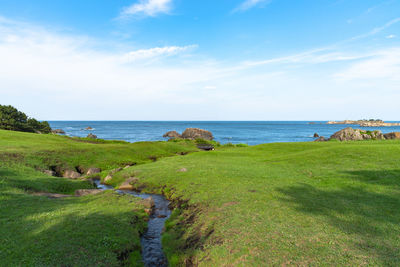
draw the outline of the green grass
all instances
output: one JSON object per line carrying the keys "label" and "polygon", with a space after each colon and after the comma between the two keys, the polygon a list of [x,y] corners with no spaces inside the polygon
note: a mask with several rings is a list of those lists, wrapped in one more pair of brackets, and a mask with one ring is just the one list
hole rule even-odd
{"label": "green grass", "polygon": [[86,169],[90,167],[101,167],[104,171],[129,164],[144,164],[156,158],[171,156],[196,150],[194,144],[187,142],[176,143],[154,142],[130,144],[125,142],[101,141],[92,142],[89,140],[50,135],[43,135],[5,131],[0,130],[0,266],[118,266],[126,264],[133,266],[141,266],[140,243],[140,234],[145,229],[147,216],[144,212],[144,207],[141,201],[129,195],[119,195],[111,191],[104,192],[98,195],[53,199],[43,196],[35,196],[33,192],[43,192],[73,194],[76,189],[93,188],[92,184],[85,180],[72,180],[45,175],[42,171],[55,166],[65,169],[73,169],[78,166]]}
{"label": "green grass", "polygon": [[132,175],[140,179],[136,186],[148,192],[164,193],[171,200],[175,208],[163,235],[163,245],[171,266],[189,265],[210,266],[263,266],[294,265],[307,266],[400,266],[400,141],[387,141],[280,143],[246,147],[229,145],[216,147],[216,151],[192,153],[184,156],[172,156],[197,150],[192,142],[146,142],[134,144],[102,141],[91,143],[86,140],[47,135],[40,135],[0,131],[0,237],[0,257],[5,265],[65,265],[69,266],[98,265],[121,265],[118,256],[125,251],[134,251],[125,263],[140,264],[138,236],[145,226],[143,208],[135,198],[116,195],[111,192],[79,198],[52,199],[30,195],[33,190],[60,193],[72,193],[75,189],[91,187],[88,182],[67,180],[43,175],[40,171],[55,165],[66,168],[83,167],[98,167],[107,170],[133,163],[139,164],[116,174],[111,183],[116,186]]}
{"label": "green grass", "polygon": [[[180,209],[175,211],[168,223],[163,243],[171,265],[181,265],[189,263],[202,266],[236,266],[284,265],[351,266],[365,265],[374,266],[400,266],[400,141],[362,141],[361,142],[285,143],[269,144],[242,148],[224,147],[216,151],[195,153],[184,157],[166,158],[154,163],[133,167],[125,171],[121,176],[136,175],[146,190],[163,193],[169,196]],[[178,172],[182,168],[186,168],[188,172]]]}

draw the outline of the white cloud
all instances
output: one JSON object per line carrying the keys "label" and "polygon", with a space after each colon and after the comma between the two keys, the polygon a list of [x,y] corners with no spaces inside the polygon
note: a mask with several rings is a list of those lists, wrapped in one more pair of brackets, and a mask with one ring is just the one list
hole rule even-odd
{"label": "white cloud", "polygon": [[[220,62],[216,60],[205,60],[191,51],[197,46],[180,46],[158,47],[130,52],[94,48],[105,42],[82,36],[68,35],[28,24],[7,21],[0,18],[0,104],[10,104],[39,119],[88,120],[255,120],[332,119],[350,117],[368,117],[354,112],[363,111],[366,105],[374,105],[374,116],[390,120],[390,114],[397,114],[399,94],[399,74],[400,48],[360,53],[346,52],[337,47],[323,48],[293,55],[252,62]],[[172,57],[186,52],[190,57]],[[326,64],[323,69],[317,64]],[[383,94],[383,89],[392,93]],[[375,79],[375,83],[370,82],[371,77]]]}
{"label": "white cloud", "polygon": [[396,38],[396,35],[391,34],[391,35],[386,36],[387,39],[391,39]]}
{"label": "white cloud", "polygon": [[170,56],[185,52],[190,51],[198,47],[196,46],[198,45],[190,45],[186,46],[177,46],[157,47],[148,49],[144,49],[133,51],[128,53],[123,57],[128,61],[134,61],[153,58],[158,57]]}
{"label": "white cloud", "polygon": [[388,80],[396,81],[400,81],[400,48],[396,47],[394,48],[377,51],[368,59],[359,61],[353,64],[349,67],[343,71],[336,74],[335,73],[335,77],[341,80],[361,80],[365,81],[381,79]]}
{"label": "white cloud", "polygon": [[152,17],[161,14],[166,14],[170,12],[172,4],[172,0],[138,0],[140,1],[129,6],[124,8],[120,15],[120,18],[125,18],[137,15],[142,16],[150,16]]}
{"label": "white cloud", "polygon": [[237,7],[233,10],[234,13],[237,12],[245,11],[254,7],[257,6],[269,4],[272,0],[246,0],[243,2]]}

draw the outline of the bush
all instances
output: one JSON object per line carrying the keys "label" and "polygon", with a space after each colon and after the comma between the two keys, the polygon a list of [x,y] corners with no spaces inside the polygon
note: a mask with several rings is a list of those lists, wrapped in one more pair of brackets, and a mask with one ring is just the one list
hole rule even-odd
{"label": "bush", "polygon": [[40,122],[33,118],[29,118],[25,113],[18,111],[15,107],[11,106],[0,105],[0,129],[16,131],[28,132],[45,133],[50,133],[51,129],[47,121]]}

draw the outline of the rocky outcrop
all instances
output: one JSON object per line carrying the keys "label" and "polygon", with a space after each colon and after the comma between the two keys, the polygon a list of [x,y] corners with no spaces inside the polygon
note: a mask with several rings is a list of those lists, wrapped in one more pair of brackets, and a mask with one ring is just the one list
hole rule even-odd
{"label": "rocky outcrop", "polygon": [[178,139],[183,137],[177,132],[175,131],[170,131],[166,133],[162,136],[165,138],[174,139]]}
{"label": "rocky outcrop", "polygon": [[89,126],[90,127],[87,127],[83,130],[93,130],[93,128]]}
{"label": "rocky outcrop", "polygon": [[384,137],[381,131],[375,130],[377,131],[366,131],[358,129],[354,129],[350,127],[343,129],[335,133],[331,136],[331,139],[335,139],[341,141],[353,141],[368,140],[372,139],[376,140],[380,140],[384,139]]}
{"label": "rocky outcrop", "polygon": [[317,142],[325,142],[330,140],[322,136],[321,136],[319,137],[314,141]]}
{"label": "rocky outcrop", "polygon": [[75,171],[70,170],[66,170],[65,172],[64,170],[63,177],[66,178],[73,179],[77,179],[81,177],[81,174]]}
{"label": "rocky outcrop", "polygon": [[102,171],[101,170],[100,168],[89,168],[87,172],[86,173],[87,177],[88,176],[96,174],[98,174]]}
{"label": "rocky outcrop", "polygon": [[124,182],[120,185],[118,189],[123,190],[134,190],[134,188],[135,188],[133,184],[137,183],[139,180],[138,178],[132,177],[130,178],[129,178]]}
{"label": "rocky outcrop", "polygon": [[358,125],[362,127],[385,127],[396,126],[400,126],[400,123],[388,123],[381,120],[345,120],[343,121],[330,121],[326,123],[329,124],[345,124]]}
{"label": "rocky outcrop", "polygon": [[182,134],[182,138],[187,139],[193,139],[191,140],[200,139],[209,140],[213,140],[214,138],[211,132],[209,131],[197,128],[187,128]]}
{"label": "rocky outcrop", "polygon": [[93,139],[97,139],[97,136],[91,133],[90,132],[87,136],[87,138]]}
{"label": "rocky outcrop", "polygon": [[313,137],[316,138],[320,137],[318,133],[314,133]]}
{"label": "rocky outcrop", "polygon": [[180,138],[194,140],[196,139],[213,140],[214,138],[211,132],[209,131],[197,128],[188,128],[180,135],[178,132],[174,131],[170,131],[164,134],[163,137],[165,138],[174,139],[178,139]]}
{"label": "rocky outcrop", "polygon": [[390,133],[384,134],[384,138],[389,140],[394,139],[400,139],[400,132],[392,132]]}
{"label": "rocky outcrop", "polygon": [[64,130],[60,129],[55,129],[51,131],[51,133],[56,134],[66,134]]}
{"label": "rocky outcrop", "polygon": [[79,196],[92,195],[97,194],[102,192],[104,190],[98,189],[80,189],[75,191],[75,196]]}

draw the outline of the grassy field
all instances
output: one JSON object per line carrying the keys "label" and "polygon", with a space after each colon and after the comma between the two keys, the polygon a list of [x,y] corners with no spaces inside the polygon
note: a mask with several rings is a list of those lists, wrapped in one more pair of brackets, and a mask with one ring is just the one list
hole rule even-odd
{"label": "grassy field", "polygon": [[140,233],[145,229],[147,216],[141,201],[128,195],[122,196],[112,192],[104,192],[98,195],[55,199],[44,196],[36,196],[34,192],[43,192],[67,194],[73,194],[76,189],[94,188],[90,182],[83,180],[73,180],[49,176],[42,172],[52,167],[74,170],[78,166],[84,169],[91,167],[99,167],[105,170],[126,166],[128,164],[143,164],[161,157],[171,156],[196,150],[192,143],[167,143],[163,142],[130,144],[118,142],[90,141],[83,139],[74,139],[58,136],[0,131],[0,266],[119,266],[125,264],[141,266],[140,243]]}
{"label": "grassy field", "polygon": [[92,144],[80,139],[0,131],[0,233],[2,241],[0,245],[1,264],[10,265],[122,265],[125,251],[134,251],[124,263],[140,264],[138,235],[143,229],[145,216],[140,201],[128,196],[118,196],[111,192],[79,198],[50,199],[31,195],[34,190],[58,193],[72,193],[75,189],[91,187],[90,183],[46,176],[41,171],[55,165],[65,168],[86,167],[99,167],[105,170],[134,163],[138,164],[117,174],[110,183],[117,186],[130,176],[140,178],[136,186],[147,192],[163,193],[172,201],[175,208],[172,217],[168,220],[163,238],[163,245],[171,266],[185,265],[214,266],[306,265],[323,266],[400,266],[400,141],[380,141],[301,143],[280,143],[246,147],[220,146],[216,151],[191,153],[184,156],[173,156],[196,150],[191,142],[122,143],[102,142]]}
{"label": "grassy field", "polygon": [[[356,266],[360,265],[379,266],[400,266],[400,141],[368,141],[342,143],[333,141],[318,143],[292,143],[268,144],[244,148],[222,148],[216,151],[195,153],[182,157],[166,158],[154,163],[134,167],[124,171],[140,178],[140,182],[148,190],[163,193],[174,199],[177,207],[164,235],[163,244],[171,264],[191,264],[203,266],[244,266],[277,265]],[[180,168],[186,168],[188,172],[180,172]]]}

